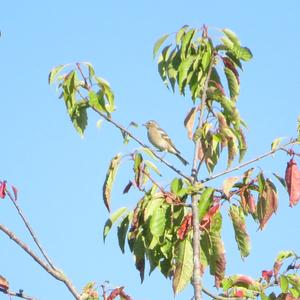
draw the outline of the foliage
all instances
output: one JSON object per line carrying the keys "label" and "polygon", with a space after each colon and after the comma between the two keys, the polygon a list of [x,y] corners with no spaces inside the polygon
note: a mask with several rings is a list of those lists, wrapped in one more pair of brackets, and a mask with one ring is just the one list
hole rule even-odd
{"label": "foliage", "polygon": [[[225,246],[222,237],[223,219],[227,210],[232,223],[238,249],[243,259],[250,254],[250,237],[247,231],[246,221],[250,218],[258,224],[258,228],[262,230],[276,211],[278,206],[278,196],[277,189],[271,178],[265,176],[263,171],[252,168],[238,176],[225,178],[222,188],[203,185],[220,175],[211,175],[217,164],[222,164],[221,153],[227,150],[226,169],[221,175],[229,174],[231,165],[238,159],[241,163],[247,150],[247,145],[244,130],[247,124],[241,117],[237,107],[240,90],[240,76],[239,72],[243,70],[242,63],[252,59],[252,53],[247,47],[243,46],[235,33],[228,29],[220,29],[221,37],[216,41],[211,38],[205,25],[200,29],[183,26],[173,35],[165,34],[154,44],[153,56],[158,58],[158,72],[164,84],[173,91],[191,98],[191,107],[184,120],[188,138],[195,143],[196,165],[192,171],[191,177],[184,175],[171,165],[171,169],[182,176],[171,179],[168,188],[163,187],[154,179],[162,174],[156,163],[157,154],[138,139],[133,139],[143,147],[130,153],[133,173],[129,182],[124,188],[124,193],[128,193],[132,188],[138,190],[141,195],[132,211],[122,208],[111,214],[104,227],[103,236],[105,240],[113,224],[118,223],[117,232],[120,249],[124,253],[126,239],[130,253],[134,256],[135,265],[143,282],[146,262],[150,265],[150,274],[156,268],[167,278],[171,278],[174,295],[184,289],[192,280],[194,263],[193,250],[193,216],[191,206],[191,197],[198,197],[197,214],[199,218],[201,231],[200,252],[201,272],[205,272],[206,267],[214,277],[216,287],[222,287],[226,296],[245,297],[253,299],[260,295],[262,299],[280,299],[272,296],[266,296],[272,276],[284,294],[299,298],[300,290],[300,282],[297,274],[279,273],[280,266],[287,258],[294,257],[293,266],[286,271],[298,269],[295,263],[298,258],[293,252],[284,253],[276,260],[272,272],[267,270],[259,281],[244,275],[225,276],[226,272]],[[82,137],[88,122],[87,110],[93,110],[121,131],[125,143],[134,136],[111,118],[114,111],[114,95],[108,83],[96,75],[91,63],[77,63],[74,67],[67,65],[60,65],[50,72],[49,83],[57,82],[68,113],[76,130]],[[283,149],[292,157],[287,166],[285,179],[274,173],[274,177],[287,187],[291,206],[296,205],[300,198],[300,172],[294,159],[296,153],[285,149],[279,137],[272,144],[270,152],[255,160],[249,162],[249,164]],[[110,162],[103,188],[103,202],[110,212],[112,187],[123,155],[117,154]],[[197,179],[198,171],[205,166],[209,178]],[[297,143],[297,139],[289,141],[286,146]],[[163,158],[158,157],[160,161],[166,164]],[[172,41],[165,46],[167,39]],[[145,154],[152,159],[145,159]],[[68,67],[70,70],[62,74]]]}

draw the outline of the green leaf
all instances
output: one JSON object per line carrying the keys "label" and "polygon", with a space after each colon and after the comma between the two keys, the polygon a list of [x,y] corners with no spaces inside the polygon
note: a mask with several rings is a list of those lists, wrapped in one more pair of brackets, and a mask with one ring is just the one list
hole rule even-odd
{"label": "green leaf", "polygon": [[182,94],[184,90],[186,83],[186,81],[189,70],[191,67],[195,59],[195,56],[189,56],[184,60],[182,61],[179,67],[178,74],[178,85],[180,93]]}
{"label": "green leaf", "polygon": [[94,68],[92,64],[88,62],[84,62],[82,63],[88,67],[89,75],[89,79],[92,80],[93,76],[94,78],[95,72]]}
{"label": "green leaf", "polygon": [[161,194],[156,195],[158,196],[152,196],[154,197],[150,198],[144,211],[144,221],[147,222],[147,220],[153,216],[154,212],[155,211],[163,204],[165,200],[164,199]]}
{"label": "green leaf", "polygon": [[48,82],[50,86],[54,81],[55,81],[57,76],[61,71],[63,69],[68,66],[68,64],[66,65],[58,65],[58,66],[53,68],[50,72],[48,78]]}
{"label": "green leaf", "polygon": [[276,259],[277,262],[281,262],[288,258],[292,257],[296,257],[295,252],[290,250],[286,250],[284,251],[280,251],[277,256]]}
{"label": "green leaf", "polygon": [[83,103],[77,103],[75,104],[70,112],[70,117],[73,124],[76,130],[80,135],[82,138],[87,124],[88,119],[87,112],[87,107],[88,109],[87,103],[81,102]]}
{"label": "green leaf", "polygon": [[226,28],[222,30],[224,33],[234,44],[239,45],[240,45],[240,42],[237,36],[234,32],[229,29]]}
{"label": "green leaf", "polygon": [[246,257],[249,255],[250,251],[250,239],[248,234],[246,230],[245,216],[241,207],[237,207],[236,205],[231,205],[229,211],[230,216],[233,224],[235,234],[235,238],[238,245],[238,248],[242,257]]}
{"label": "green leaf", "polygon": [[280,145],[281,142],[283,138],[282,137],[278,137],[280,138],[276,138],[272,143],[271,146],[271,150],[273,151],[277,150]]}
{"label": "green leaf", "polygon": [[174,294],[176,294],[184,289],[190,281],[192,277],[193,267],[193,251],[192,247],[191,242],[187,237],[186,239],[177,243],[175,247],[175,270],[173,278],[173,288]]}
{"label": "green leaf", "polygon": [[166,207],[162,205],[161,206],[154,210],[153,214],[150,220],[150,230],[151,234],[155,237],[159,237],[163,235],[165,230],[166,222]]}
{"label": "green leaf", "polygon": [[139,149],[144,152],[154,160],[157,161],[159,160],[157,158],[150,149],[146,147],[142,147],[138,149],[139,151]]}
{"label": "green leaf", "polygon": [[126,216],[119,225],[117,229],[117,233],[118,237],[119,246],[123,254],[125,251],[125,244],[126,236],[129,226],[130,223],[132,218],[132,212]]}
{"label": "green leaf", "polygon": [[89,99],[89,104],[94,108],[100,111],[101,112],[107,112],[106,110],[104,97],[102,92],[96,93],[95,91],[91,90],[90,90],[88,95]]}
{"label": "green leaf", "polygon": [[145,162],[145,164],[157,174],[160,176],[162,176],[159,170],[155,164],[148,160],[143,161]]}
{"label": "green leaf", "polygon": [[186,30],[189,26],[188,25],[184,25],[176,34],[176,44],[179,45],[181,41],[183,36],[185,35],[186,31]]}
{"label": "green leaf", "polygon": [[277,178],[284,188],[287,190],[286,182],[284,178],[283,178],[277,174],[275,173],[271,173],[273,174],[275,178]]}
{"label": "green leaf", "polygon": [[169,36],[169,34],[166,34],[163,36],[159,39],[158,39],[154,45],[153,50],[153,57],[154,59],[159,49],[164,42]]}
{"label": "green leaf", "polygon": [[239,94],[240,88],[238,80],[236,76],[232,70],[226,67],[225,66],[224,70],[227,80],[231,99],[235,101],[236,101],[237,98]]}
{"label": "green leaf", "polygon": [[188,54],[188,51],[190,47],[191,43],[192,40],[197,31],[196,29],[191,29],[186,33],[182,39],[181,50],[181,56],[182,60],[184,60]]}
{"label": "green leaf", "polygon": [[104,226],[103,233],[103,240],[105,241],[106,238],[108,234],[111,229],[112,225],[126,212],[129,210],[125,207],[121,207],[123,208],[119,208],[117,211],[110,215],[110,216],[106,222]]}
{"label": "green leaf", "polygon": [[110,211],[111,193],[112,188],[115,178],[117,171],[121,161],[122,156],[119,154],[117,154],[111,161],[107,172],[105,180],[103,186],[103,197],[104,203],[109,212]]}
{"label": "green leaf", "polygon": [[198,212],[199,220],[201,221],[204,216],[207,212],[212,203],[213,199],[214,188],[208,187],[202,193],[198,202]]}
{"label": "green leaf", "polygon": [[237,59],[240,59],[244,61],[248,61],[252,59],[253,56],[249,48],[245,47],[241,47],[241,46],[234,45],[233,49],[232,50],[233,54],[235,55]]}
{"label": "green leaf", "polygon": [[180,193],[183,187],[183,182],[181,178],[174,178],[171,183],[171,189],[170,187],[171,192],[177,195],[180,195]]}
{"label": "green leaf", "polygon": [[282,275],[280,277],[280,287],[283,293],[287,293],[288,291],[288,280],[286,276]]}

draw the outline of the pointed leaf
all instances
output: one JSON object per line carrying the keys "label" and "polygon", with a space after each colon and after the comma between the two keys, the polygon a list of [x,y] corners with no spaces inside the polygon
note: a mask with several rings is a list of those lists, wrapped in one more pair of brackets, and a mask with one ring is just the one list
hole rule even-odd
{"label": "pointed leaf", "polygon": [[132,212],[125,217],[119,225],[117,229],[117,233],[118,237],[119,246],[123,254],[125,251],[125,244],[126,236],[129,226],[130,223],[132,218]]}
{"label": "pointed leaf", "polygon": [[240,88],[238,79],[232,70],[226,67],[225,66],[224,70],[227,80],[231,99],[235,101],[236,101],[237,98],[239,94]]}
{"label": "pointed leaf", "polygon": [[176,294],[184,289],[190,281],[192,276],[193,268],[193,251],[192,247],[191,242],[187,237],[185,240],[179,242],[175,247],[175,270],[173,278],[173,288],[174,294]]}
{"label": "pointed leaf", "polygon": [[103,239],[105,242],[106,237],[111,229],[112,225],[128,210],[126,207],[121,207],[123,208],[119,208],[116,212],[112,213],[106,222],[104,226],[103,233]]}
{"label": "pointed leaf", "polygon": [[104,203],[109,212],[110,210],[111,194],[112,188],[115,178],[117,171],[121,161],[121,157],[123,157],[119,154],[117,154],[111,161],[107,172],[105,180],[103,186],[103,197]]}
{"label": "pointed leaf", "polygon": [[189,27],[188,25],[184,25],[176,34],[176,44],[179,45],[181,41],[183,36],[184,36],[185,33],[187,28]]}
{"label": "pointed leaf", "polygon": [[193,136],[193,128],[196,114],[197,110],[196,107],[192,107],[192,108],[187,115],[184,121],[184,126],[186,127],[188,134],[189,139],[192,140]]}
{"label": "pointed leaf", "polygon": [[272,182],[268,179],[265,182],[264,188],[262,192],[259,195],[257,206],[257,213],[260,225],[258,228],[262,230],[272,215],[276,212],[278,204],[278,197],[277,193],[276,188]]}
{"label": "pointed leaf", "polygon": [[213,199],[214,188],[208,187],[202,193],[198,202],[198,214],[200,222],[201,222],[202,218],[205,216],[208,211],[208,210],[212,203]]}
{"label": "pointed leaf", "polygon": [[271,150],[273,151],[277,150],[280,145],[281,142],[283,138],[282,137],[278,137],[280,138],[276,138],[272,143],[271,146]]}
{"label": "pointed leaf", "polygon": [[184,36],[182,39],[181,50],[181,58],[184,59],[185,59],[188,53],[189,47],[190,49],[191,42],[193,38],[197,31],[196,29],[190,29]]}
{"label": "pointed leaf", "polygon": [[159,39],[158,39],[154,45],[153,50],[153,57],[154,59],[159,49],[164,42],[169,36],[169,34],[167,34],[163,36]]}
{"label": "pointed leaf", "polygon": [[148,160],[146,160],[144,161],[147,166],[154,171],[157,175],[162,176],[158,168],[155,164]]}
{"label": "pointed leaf", "polygon": [[50,72],[49,74],[48,81],[49,85],[50,85],[55,81],[57,76],[60,72],[63,69],[67,66],[69,65],[58,65],[58,66],[53,68]]}
{"label": "pointed leaf", "polygon": [[288,162],[286,169],[285,175],[285,179],[289,195],[289,199],[290,205],[291,207],[296,205],[300,199],[300,171],[298,168],[297,164],[293,158]]}
{"label": "pointed leaf", "polygon": [[195,59],[195,57],[193,56],[189,56],[184,60],[182,61],[179,67],[178,80],[178,85],[180,93],[182,94],[184,90],[186,83],[186,81],[189,70],[191,67]]}
{"label": "pointed leaf", "polygon": [[236,34],[231,30],[227,28],[226,28],[222,30],[229,39],[235,44],[240,45],[240,42]]}
{"label": "pointed leaf", "polygon": [[233,225],[235,233],[235,238],[237,242],[238,246],[240,252],[242,257],[246,257],[249,255],[250,251],[250,239],[248,234],[246,230],[245,216],[242,209],[238,207],[235,205],[231,205],[229,211],[230,216],[233,223]]}
{"label": "pointed leaf", "polygon": [[80,135],[82,138],[86,128],[88,120],[87,112],[87,108],[88,108],[85,103],[76,103],[73,107],[72,111],[70,113],[70,117],[74,126],[76,130]]}
{"label": "pointed leaf", "polygon": [[239,176],[234,176],[236,177],[232,177],[226,178],[223,182],[223,191],[225,195],[229,198],[230,196],[230,191],[231,189],[234,185],[240,178]]}

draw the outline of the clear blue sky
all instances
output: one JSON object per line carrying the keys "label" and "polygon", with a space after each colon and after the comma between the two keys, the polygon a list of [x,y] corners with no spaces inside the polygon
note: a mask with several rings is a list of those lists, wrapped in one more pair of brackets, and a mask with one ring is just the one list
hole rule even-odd
{"label": "clear blue sky", "polygon": [[[186,24],[197,27],[207,24],[211,26],[232,28],[253,52],[255,58],[245,65],[241,80],[240,112],[249,125],[248,137],[249,149],[246,159],[269,150],[274,137],[295,135],[297,117],[300,112],[298,88],[300,84],[299,74],[300,62],[298,55],[300,46],[299,1],[240,1],[236,0],[220,1],[64,1],[11,1],[2,2],[0,13],[0,28],[3,34],[0,39],[1,143],[0,177],[15,185],[19,191],[19,202],[48,252],[58,266],[62,268],[79,289],[90,281],[102,282],[109,279],[112,286],[124,285],[128,293],[136,300],[173,299],[171,284],[156,271],[141,285],[130,254],[121,255],[114,230],[108,238],[105,246],[102,241],[102,229],[108,215],[102,202],[102,184],[110,158],[118,152],[124,153],[137,146],[132,142],[127,149],[123,145],[118,132],[108,124],[104,124],[100,130],[96,126],[97,118],[92,114],[84,140],[80,138],[71,125],[62,102],[58,99],[55,89],[47,85],[47,74],[53,66],[66,62],[89,61],[94,64],[97,73],[109,81],[115,93],[117,110],[113,117],[126,125],[131,121],[141,123],[149,119],[156,119],[169,134],[187,158],[192,158],[192,143],[186,141],[182,122],[191,103],[189,99],[170,93],[162,84],[152,57],[152,47],[157,38],[166,33],[173,32]],[[282,249],[293,249],[300,252],[299,230],[300,224],[300,207],[289,209],[287,194],[280,189],[279,211],[263,232],[256,232],[257,225],[252,222],[248,226],[252,236],[252,254],[243,262],[239,257],[230,224],[226,220],[223,234],[228,258],[228,274],[245,273],[258,278],[260,270],[271,268],[277,252]],[[5,236],[0,232],[0,273],[8,279],[13,290],[23,288],[26,293],[42,300],[73,299],[62,284],[53,279]],[[0,214],[1,222],[10,228],[25,241],[32,244],[11,204],[6,200],[1,202]],[[122,185],[113,192],[113,211],[121,206],[132,207],[138,195],[123,196],[121,192],[129,178],[126,168],[117,176]],[[258,164],[270,175],[274,170],[283,176],[288,157],[283,153]],[[191,288],[176,297],[180,300],[192,298]],[[144,128],[138,128],[135,133],[146,141]],[[173,175],[163,168],[167,176],[164,183]]]}

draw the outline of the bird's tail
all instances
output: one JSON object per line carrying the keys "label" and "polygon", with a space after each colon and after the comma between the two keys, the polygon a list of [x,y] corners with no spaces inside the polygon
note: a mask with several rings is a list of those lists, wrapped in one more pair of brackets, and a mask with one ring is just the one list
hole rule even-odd
{"label": "bird's tail", "polygon": [[188,161],[185,160],[182,156],[177,153],[174,155],[176,155],[179,160],[180,158],[180,160],[184,165],[188,165],[189,164]]}

